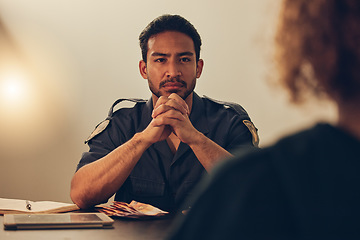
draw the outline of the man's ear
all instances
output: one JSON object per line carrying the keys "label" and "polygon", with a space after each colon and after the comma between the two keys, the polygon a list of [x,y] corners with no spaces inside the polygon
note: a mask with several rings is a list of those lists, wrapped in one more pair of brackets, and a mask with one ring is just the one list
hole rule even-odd
{"label": "man's ear", "polygon": [[147,74],[147,68],[146,64],[144,60],[140,60],[139,63],[139,69],[141,76],[145,79],[149,78],[148,77]]}
{"label": "man's ear", "polygon": [[196,78],[200,78],[204,64],[204,61],[201,59],[199,59],[197,63],[196,76]]}

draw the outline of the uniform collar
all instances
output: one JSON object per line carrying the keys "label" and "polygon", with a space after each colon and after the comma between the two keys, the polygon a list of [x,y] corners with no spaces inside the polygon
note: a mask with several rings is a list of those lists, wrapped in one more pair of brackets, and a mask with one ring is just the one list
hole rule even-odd
{"label": "uniform collar", "polygon": [[[190,120],[196,129],[206,135],[209,131],[208,125],[208,121],[206,116],[205,105],[203,99],[200,97],[194,92],[193,93],[193,102],[192,109],[190,115]],[[142,111],[141,123],[138,130],[139,132],[144,130],[148,125],[151,121],[152,119],[151,115],[153,110],[153,101],[151,96],[150,98],[145,105]]]}

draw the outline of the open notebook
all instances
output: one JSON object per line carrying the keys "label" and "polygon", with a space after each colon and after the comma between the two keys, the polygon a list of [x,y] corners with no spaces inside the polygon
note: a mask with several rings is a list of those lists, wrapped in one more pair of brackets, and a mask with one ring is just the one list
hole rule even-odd
{"label": "open notebook", "polygon": [[66,203],[50,201],[30,201],[18,199],[14,199],[0,198],[0,214],[29,213],[27,214],[35,213],[53,213],[68,212],[80,209],[74,204]]}

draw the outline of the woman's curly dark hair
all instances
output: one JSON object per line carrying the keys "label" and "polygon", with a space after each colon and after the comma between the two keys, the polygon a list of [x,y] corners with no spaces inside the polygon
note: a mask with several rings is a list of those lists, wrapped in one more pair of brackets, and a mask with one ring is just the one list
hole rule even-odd
{"label": "woman's curly dark hair", "polygon": [[309,92],[320,98],[327,95],[335,99],[340,99],[345,102],[359,96],[360,90],[360,0],[284,0],[280,15],[279,24],[276,37],[276,56],[280,77],[279,81],[283,86],[289,90],[292,102],[299,103],[304,101]]}

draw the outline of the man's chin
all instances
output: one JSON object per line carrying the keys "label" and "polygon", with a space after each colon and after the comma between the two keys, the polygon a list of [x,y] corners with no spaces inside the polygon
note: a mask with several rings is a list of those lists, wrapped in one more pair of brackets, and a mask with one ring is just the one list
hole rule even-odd
{"label": "man's chin", "polygon": [[168,97],[172,94],[174,93],[178,95],[182,98],[184,97],[184,93],[180,91],[176,90],[171,90],[173,91],[167,91],[161,94],[161,96],[165,96]]}
{"label": "man's chin", "polygon": [[186,92],[179,90],[174,90],[170,91],[166,91],[158,92],[158,94],[154,94],[159,98],[161,96],[169,97],[170,95],[174,93],[178,95],[183,99],[185,100],[192,92]]}
{"label": "man's chin", "polygon": [[190,95],[188,94],[186,94],[180,91],[171,91],[170,93],[169,91],[167,97],[174,93],[178,95],[179,96],[184,100]]}

